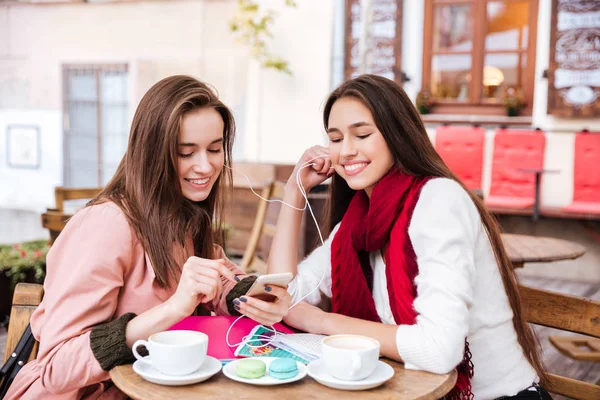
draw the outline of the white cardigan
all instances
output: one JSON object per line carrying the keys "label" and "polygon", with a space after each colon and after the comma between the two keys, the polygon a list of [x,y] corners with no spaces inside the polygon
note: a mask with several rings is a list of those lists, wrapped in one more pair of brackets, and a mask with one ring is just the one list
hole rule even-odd
{"label": "white cardigan", "polygon": [[[419,273],[415,280],[417,291],[414,307],[418,314],[416,325],[398,325],[396,340],[399,354],[408,369],[426,370],[435,373],[447,373],[457,366],[463,358],[465,337],[467,336],[474,366],[474,376],[471,381],[475,399],[492,399],[502,396],[512,396],[539,380],[536,373],[526,359],[518,342],[512,321],[513,316],[491,245],[477,210],[467,193],[454,181],[438,177],[425,184],[415,208],[409,228],[409,235],[417,258]],[[331,297],[331,241],[337,230],[337,225],[329,239],[298,266],[298,274],[289,289],[296,301],[315,288],[323,278],[319,288],[306,298],[309,303],[318,304],[323,296]],[[386,282],[385,265],[379,251],[369,254],[374,271],[373,294],[380,319],[387,324],[395,324],[390,308]]]}

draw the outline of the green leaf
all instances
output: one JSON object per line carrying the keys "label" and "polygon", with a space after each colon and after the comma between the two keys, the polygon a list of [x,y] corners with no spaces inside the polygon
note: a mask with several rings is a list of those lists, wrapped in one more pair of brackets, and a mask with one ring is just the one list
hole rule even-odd
{"label": "green leaf", "polygon": [[[250,47],[250,53],[251,57],[261,62],[261,65],[266,68],[272,68],[291,75],[292,73],[287,62],[280,57],[275,57],[269,54],[266,41],[262,38],[272,38],[273,34],[271,28],[275,21],[277,14],[274,10],[268,9],[261,14],[261,9],[257,2],[250,0],[238,0],[238,9],[236,14],[229,22],[230,31],[237,35],[236,40]],[[296,7],[297,3],[293,0],[284,0],[285,7]]]}

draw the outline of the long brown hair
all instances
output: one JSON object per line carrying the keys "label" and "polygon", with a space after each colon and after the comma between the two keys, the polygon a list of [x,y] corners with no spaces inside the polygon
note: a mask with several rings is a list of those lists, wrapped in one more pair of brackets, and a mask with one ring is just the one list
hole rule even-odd
{"label": "long brown hair", "polygon": [[224,188],[230,187],[231,173],[229,169],[224,169],[207,198],[200,202],[193,202],[183,196],[177,169],[178,162],[178,138],[182,119],[188,112],[201,108],[211,108],[219,112],[224,122],[223,143],[225,164],[229,165],[235,132],[234,120],[231,112],[218,98],[215,92],[207,85],[189,76],[178,75],[163,79],[150,88],[141,100],[133,118],[127,150],[114,176],[104,189],[89,205],[112,201],[122,209],[150,258],[157,281],[163,287],[176,283],[180,275],[181,268],[174,249],[181,249],[181,256],[186,238],[191,235],[194,245],[194,255],[205,258],[213,258],[213,239],[221,237]]}
{"label": "long brown hair", "polygon": [[[325,129],[327,129],[330,113],[333,105],[338,99],[350,97],[359,101],[370,110],[378,129],[384,138],[394,158],[397,167],[411,175],[421,177],[442,177],[454,180],[464,188],[477,208],[491,243],[513,314],[513,325],[525,356],[544,383],[546,376],[539,354],[539,344],[531,328],[525,320],[518,289],[518,280],[511,262],[508,257],[500,235],[500,227],[497,221],[488,211],[481,200],[470,191],[465,186],[449,169],[438,154],[432,144],[416,109],[402,88],[390,80],[374,75],[362,75],[344,83],[332,92],[325,105],[323,119]],[[351,189],[343,178],[334,173],[331,183],[328,210],[328,232],[340,222],[348,207],[355,191]]]}

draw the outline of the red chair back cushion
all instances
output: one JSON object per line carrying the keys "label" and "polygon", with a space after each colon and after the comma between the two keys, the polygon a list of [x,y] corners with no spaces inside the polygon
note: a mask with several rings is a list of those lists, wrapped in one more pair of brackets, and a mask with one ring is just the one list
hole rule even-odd
{"label": "red chair back cushion", "polygon": [[498,196],[528,198],[533,199],[535,194],[535,174],[520,171],[520,169],[543,169],[545,137],[542,131],[501,129],[496,132],[494,143],[494,148],[492,166],[492,178],[490,190],[490,196]]}
{"label": "red chair back cushion", "polygon": [[483,128],[452,126],[441,126],[436,129],[436,150],[443,160],[455,175],[471,190],[482,188],[483,163],[483,153],[485,134]]}
{"label": "red chair back cushion", "polygon": [[575,140],[574,182],[574,191],[573,200],[585,202],[600,202],[600,133],[577,133]]}

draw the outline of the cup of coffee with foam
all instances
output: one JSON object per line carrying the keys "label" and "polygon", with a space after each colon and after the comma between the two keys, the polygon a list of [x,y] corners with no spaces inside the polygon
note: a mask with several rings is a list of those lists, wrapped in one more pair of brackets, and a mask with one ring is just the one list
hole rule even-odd
{"label": "cup of coffee with foam", "polygon": [[[163,374],[173,376],[181,376],[190,374],[198,370],[202,365],[206,358],[208,345],[208,336],[204,333],[195,331],[181,330],[159,332],[152,335],[147,340],[139,340],[134,343],[132,347],[133,354],[137,359],[149,364]],[[149,357],[143,357],[138,353],[137,349],[140,345],[144,345],[147,349],[149,353]]]}
{"label": "cup of coffee with foam", "polygon": [[322,358],[329,374],[338,379],[349,381],[361,380],[367,377],[375,370],[379,358],[380,348],[380,344],[377,340],[365,336],[344,334],[330,336],[322,340]]}

